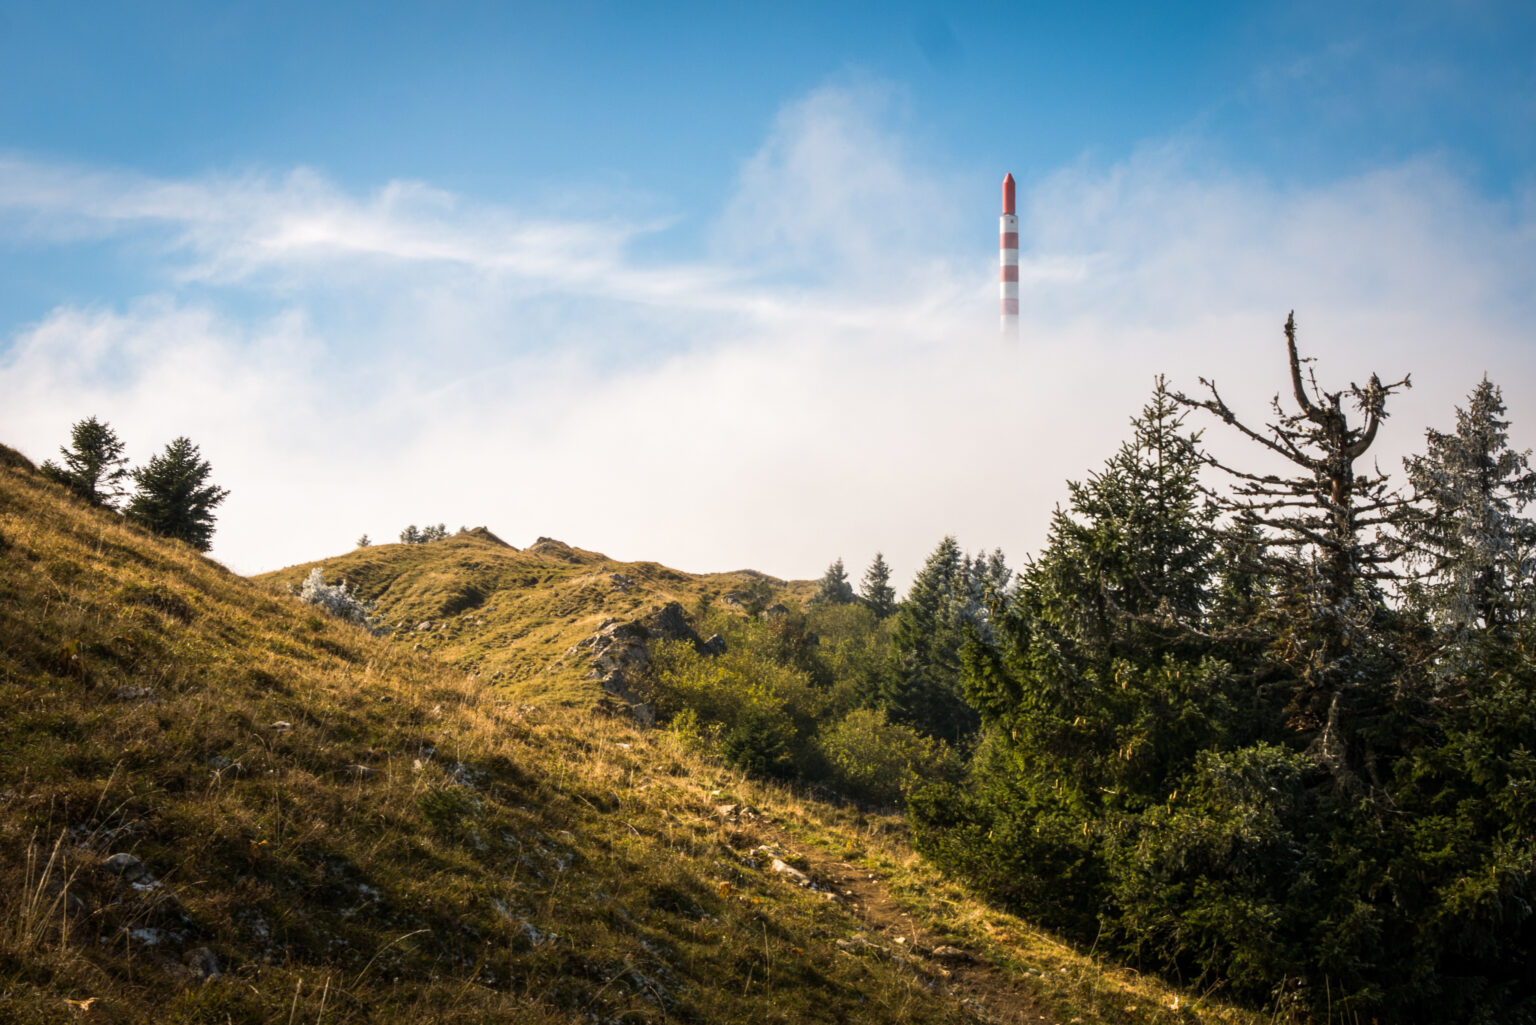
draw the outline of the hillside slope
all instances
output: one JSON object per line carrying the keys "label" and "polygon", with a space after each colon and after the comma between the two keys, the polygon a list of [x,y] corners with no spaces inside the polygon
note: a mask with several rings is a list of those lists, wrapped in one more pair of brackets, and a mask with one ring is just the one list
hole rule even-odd
{"label": "hillside slope", "polygon": [[814,593],[814,582],[786,582],[752,571],[691,575],[650,562],[621,562],[546,537],[520,551],[481,527],[429,543],[376,545],[255,577],[279,590],[297,590],[313,569],[319,568],[328,584],[344,581],[362,598],[373,603],[388,635],[448,661],[517,700],[590,706],[602,698],[603,690],[589,660],[567,654],[572,647],[590,638],[609,620],[632,621],[675,601],[692,610],[704,595],[727,606],[759,600],[801,604]]}
{"label": "hillside slope", "polygon": [[1249,1020],[1086,959],[1010,917],[986,911],[910,855],[899,820],[828,807],[732,773],[667,730],[638,730],[627,717],[518,703],[412,646],[369,635],[69,497],[0,445],[0,843],[10,856],[0,860],[0,1019],[10,1022],[1032,1022],[1158,1023]]}
{"label": "hillside slope", "polygon": [[762,871],[755,837],[714,817],[715,791],[734,780],[654,734],[642,739],[620,720],[562,714],[556,722],[499,699],[459,671],[271,594],[177,544],[149,537],[12,465],[0,471],[0,837],[17,856],[0,861],[0,993],[8,1020],[58,1021],[68,998],[100,1020],[301,1021],[729,1021],[964,1020],[962,1010],[889,961],[828,956],[830,942],[857,933],[857,924],[833,901]]}

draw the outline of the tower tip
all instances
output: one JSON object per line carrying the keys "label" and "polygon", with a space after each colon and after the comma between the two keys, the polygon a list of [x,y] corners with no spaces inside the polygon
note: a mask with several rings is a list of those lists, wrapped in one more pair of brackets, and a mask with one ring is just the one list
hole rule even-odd
{"label": "tower tip", "polygon": [[1002,194],[1003,200],[1002,213],[1006,215],[1016,213],[1015,206],[1015,183],[1011,172],[1005,175]]}

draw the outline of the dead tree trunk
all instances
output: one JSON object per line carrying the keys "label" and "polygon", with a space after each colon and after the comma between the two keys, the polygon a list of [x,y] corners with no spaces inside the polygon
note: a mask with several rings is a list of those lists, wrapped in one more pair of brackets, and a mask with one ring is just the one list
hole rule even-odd
{"label": "dead tree trunk", "polygon": [[[1286,410],[1277,394],[1272,402],[1273,420],[1261,431],[1240,421],[1211,381],[1201,378],[1209,398],[1175,397],[1185,405],[1206,410],[1294,467],[1292,472],[1256,473],[1233,468],[1208,455],[1206,460],[1231,478],[1231,489],[1210,493],[1227,516],[1226,540],[1247,539],[1254,567],[1278,583],[1270,612],[1272,648],[1294,670],[1298,684],[1286,713],[1293,728],[1313,733],[1313,751],[1339,776],[1349,775],[1346,714],[1360,701],[1356,689],[1367,684],[1359,669],[1379,606],[1379,582],[1394,575],[1392,552],[1377,538],[1378,528],[1397,521],[1404,502],[1388,490],[1388,478],[1377,470],[1359,474],[1355,465],[1370,448],[1386,415],[1386,400],[1393,392],[1410,386],[1409,378],[1385,385],[1374,373],[1367,384],[1331,392],[1323,391],[1297,351],[1294,312],[1284,324],[1294,410]],[[1344,404],[1347,397],[1360,421],[1352,425]]]}

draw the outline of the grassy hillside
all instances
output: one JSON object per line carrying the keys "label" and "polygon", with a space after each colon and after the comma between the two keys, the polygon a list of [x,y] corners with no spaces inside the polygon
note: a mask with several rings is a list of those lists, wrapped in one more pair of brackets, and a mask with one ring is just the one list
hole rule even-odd
{"label": "grassy hillside", "polygon": [[[1186,1022],[1242,1019],[1200,1001],[1101,967],[1010,918],[985,911],[910,855],[899,820],[836,810],[740,777],[666,730],[639,730],[625,717],[521,703],[422,649],[370,635],[68,497],[0,446],[0,846],[0,1017],[7,1021],[218,1022]],[[546,573],[553,592],[569,596],[612,563],[582,553],[502,552],[487,538],[442,542],[489,573]],[[607,597],[563,616],[566,629],[613,612]],[[419,559],[436,553],[382,547],[348,559]],[[481,606],[511,602],[503,588]],[[417,609],[432,601],[423,576]]]}
{"label": "grassy hillside", "polygon": [[674,600],[692,610],[704,595],[728,606],[750,600],[753,592],[787,603],[803,603],[814,591],[814,582],[786,582],[750,571],[697,575],[687,574],[649,562],[624,563],[547,538],[523,550],[513,548],[482,527],[430,543],[374,545],[322,561],[295,566],[256,578],[279,589],[296,589],[315,567],[321,569],[327,584],[345,580],[363,599],[374,602],[389,635],[452,663],[517,700],[590,706],[602,693],[586,659],[566,655],[571,647],[590,637],[609,619],[633,620]]}

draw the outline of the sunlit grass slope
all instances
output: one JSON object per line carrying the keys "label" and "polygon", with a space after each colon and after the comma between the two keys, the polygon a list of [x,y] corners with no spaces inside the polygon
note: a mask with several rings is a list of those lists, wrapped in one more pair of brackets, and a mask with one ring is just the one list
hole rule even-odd
{"label": "sunlit grass slope", "polygon": [[568,648],[593,634],[608,619],[630,620],[673,600],[692,610],[703,595],[729,606],[733,595],[744,595],[755,586],[785,604],[802,604],[814,591],[814,582],[786,582],[750,571],[698,575],[682,573],[651,562],[624,563],[547,538],[519,551],[481,527],[429,543],[373,545],[326,560],[283,569],[257,578],[279,589],[297,589],[314,568],[320,568],[327,584],[343,580],[363,599],[374,602],[390,637],[449,661],[518,700],[591,706],[602,691],[583,659],[566,657]]}
{"label": "sunlit grass slope", "polygon": [[784,882],[745,857],[758,838],[714,817],[714,806],[736,777],[683,749],[665,732],[637,733],[621,719],[528,710],[435,659],[325,617],[232,574],[181,545],[155,539],[46,485],[6,450],[0,474],[0,924],[0,1017],[7,1021],[305,1022],[562,1021],[964,1021],[962,1009],[890,961],[836,955],[831,944],[857,928],[836,902]]}
{"label": "sunlit grass slope", "polygon": [[[43,483],[19,456],[0,445],[0,1018],[3,1022],[478,1022],[1247,1022],[1245,1017],[1127,973],[1111,971],[1014,919],[985,910],[910,854],[900,818],[832,807],[728,771],[681,736],[568,705],[531,706],[431,653],[328,618],[266,584],[248,582],[179,544],[156,539]],[[627,612],[715,585],[581,554],[500,553],[492,539],[352,553],[348,560],[459,558],[509,574],[541,572],[566,598],[527,593],[527,609],[562,603],[596,571],[666,581]],[[963,945],[982,959],[965,991],[960,976],[902,941],[918,935]],[[839,872],[859,894],[802,888],[771,868],[776,854],[826,880]],[[624,613],[623,600],[605,598],[565,628]],[[423,619],[432,586],[423,572],[415,599]],[[482,605],[512,601],[504,587]]]}

